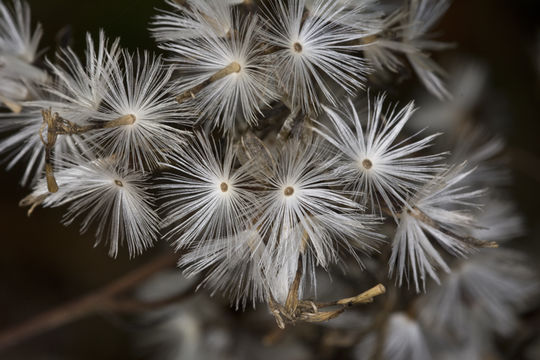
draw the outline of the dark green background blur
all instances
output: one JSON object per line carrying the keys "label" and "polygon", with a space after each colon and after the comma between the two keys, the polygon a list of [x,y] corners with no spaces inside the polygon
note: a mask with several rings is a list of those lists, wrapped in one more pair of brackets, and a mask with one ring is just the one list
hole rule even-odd
{"label": "dark green background blur", "polygon": [[[539,158],[540,126],[540,101],[538,63],[540,56],[540,9],[538,0],[519,1],[499,0],[456,0],[439,27],[443,39],[457,43],[459,47],[442,55],[463,54],[482,61],[490,70],[489,88],[500,95],[497,107],[502,106],[507,113],[507,121],[496,125],[497,130],[506,137],[513,152],[512,163],[516,172],[516,185],[513,192],[520,207],[525,212],[530,234],[529,242],[520,242],[519,247],[537,250],[540,239],[540,162]],[[10,173],[0,171],[0,330],[102,285],[152,257],[152,251],[140,258],[129,261],[123,252],[117,260],[108,259],[106,250],[102,245],[94,249],[92,236],[80,236],[76,227],[65,228],[59,224],[61,211],[38,209],[32,218],[27,218],[24,209],[17,208],[17,203],[27,192],[17,184],[20,168]],[[148,20],[164,2],[156,0],[95,0],[91,1],[63,0],[30,0],[34,19],[42,22],[45,32],[43,44],[53,51],[60,30],[66,35],[66,26],[70,27],[74,48],[80,52],[84,47],[84,34],[88,30],[94,34],[102,27],[110,37],[121,36],[123,46],[131,49],[144,48],[156,50],[147,30]],[[0,355],[0,359],[123,359],[142,358],[132,347],[129,327],[119,318],[100,316],[86,319],[35,338]],[[413,79],[404,86],[416,83]]]}

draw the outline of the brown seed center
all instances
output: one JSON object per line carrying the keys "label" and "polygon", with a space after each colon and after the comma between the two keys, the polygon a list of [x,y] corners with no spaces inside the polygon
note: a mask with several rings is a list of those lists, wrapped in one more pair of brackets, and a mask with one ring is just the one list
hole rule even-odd
{"label": "brown seed center", "polygon": [[372,161],[368,159],[364,159],[362,162],[362,166],[366,169],[368,170],[372,168],[373,164]]}
{"label": "brown seed center", "polygon": [[118,180],[114,180],[114,182],[117,186],[122,187],[123,187],[123,185],[122,181]]}
{"label": "brown seed center", "polygon": [[227,192],[229,187],[227,183],[226,182],[222,182],[220,185],[220,187],[221,191],[225,193],[226,192]]}
{"label": "brown seed center", "polygon": [[299,42],[295,42],[293,45],[293,48],[295,52],[300,53],[302,52],[303,48],[301,44]]}
{"label": "brown seed center", "polygon": [[284,195],[288,197],[293,195],[294,193],[294,188],[290,186],[289,186],[284,189]]}

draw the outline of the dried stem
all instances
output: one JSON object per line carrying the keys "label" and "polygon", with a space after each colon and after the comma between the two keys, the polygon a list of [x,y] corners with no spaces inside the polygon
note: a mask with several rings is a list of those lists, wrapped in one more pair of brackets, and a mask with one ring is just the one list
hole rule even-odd
{"label": "dried stem", "polygon": [[42,194],[35,196],[31,194],[22,199],[19,203],[20,208],[21,207],[29,207],[28,211],[27,212],[27,216],[30,217],[33,213],[37,206],[41,205],[46,199],[49,195],[48,193],[44,193],[46,194]]}
{"label": "dried stem", "polygon": [[136,119],[135,115],[131,114],[127,114],[129,115],[125,115],[113,120],[99,124],[89,126],[87,131],[92,130],[99,129],[101,128],[106,129],[129,125],[133,125],[135,123]]}
{"label": "dried stem", "polygon": [[[285,305],[278,304],[271,296],[268,303],[270,311],[275,318],[277,324],[280,329],[284,329],[287,323],[295,324],[297,321],[314,322],[323,322],[335,318],[345,311],[346,307],[372,302],[374,297],[378,296],[385,293],[385,287],[380,284],[354,297],[342,299],[326,303],[317,303],[307,300],[299,300],[298,296],[300,283],[302,276],[302,259],[300,255],[296,275],[288,294]],[[337,305],[338,309],[326,311],[319,311],[319,309],[329,307],[336,307]]]}
{"label": "dried stem", "polygon": [[[54,170],[52,163],[52,152],[57,140],[57,134],[56,123],[59,116],[56,114],[53,115],[51,109],[42,111],[43,121],[43,125],[40,131],[40,135],[41,139],[45,146],[45,167],[47,184],[49,192],[54,193],[58,191],[58,186],[55,179],[54,174]],[[47,139],[45,143],[42,134],[43,126],[47,126]]]}
{"label": "dried stem", "polygon": [[[54,193],[58,191],[58,186],[54,174],[54,167],[52,161],[53,151],[59,134],[60,135],[67,135],[82,134],[93,130],[102,129],[107,129],[134,124],[136,120],[135,115],[131,114],[125,115],[110,121],[81,126],[59,116],[59,113],[53,113],[51,109],[42,110],[43,123],[39,135],[45,147],[45,168],[47,184],[49,192]],[[46,140],[43,136],[43,132],[46,126],[47,130],[47,135]]]}
{"label": "dried stem", "polygon": [[[0,333],[0,351],[20,343],[30,338],[98,312],[103,311],[129,312],[146,310],[168,305],[182,300],[187,296],[188,292],[181,294],[169,299],[146,303],[130,300],[124,300],[116,298],[121,294],[135,287],[159,271],[174,266],[177,257],[168,254],[157,258],[106,286],[78,299],[55,308]],[[191,287],[188,293],[192,293]]]}
{"label": "dried stem", "polygon": [[354,297],[346,298],[331,302],[323,303],[316,303],[317,307],[321,308],[326,307],[341,305],[342,306],[352,306],[358,304],[364,304],[373,302],[373,298],[374,298],[385,293],[386,289],[384,285],[378,284],[372,288]]}
{"label": "dried stem", "polygon": [[485,241],[468,236],[462,236],[449,231],[441,226],[422,211],[418,207],[414,207],[411,209],[407,209],[407,213],[418,220],[442,232],[467,245],[472,246],[478,248],[497,248],[498,244],[493,241]]}
{"label": "dried stem", "polygon": [[1,95],[0,96],[0,103],[2,103],[11,111],[16,114],[19,114],[22,110],[22,105],[19,104],[19,103],[12,101],[5,97]]}
{"label": "dried stem", "polygon": [[180,103],[184,102],[187,98],[194,98],[198,93],[211,84],[222,79],[227,76],[241,71],[241,65],[236,62],[232,62],[227,66],[217,72],[209,78],[200,84],[190,89],[176,97],[177,102]]}
{"label": "dried stem", "polygon": [[298,294],[299,296],[299,289],[303,273],[303,268],[302,255],[300,255],[298,260],[297,269],[293,283],[290,288],[289,293],[286,300],[285,307],[290,313],[295,313],[297,309],[299,301]]}
{"label": "dried stem", "polygon": [[284,122],[279,132],[278,131],[277,139],[280,143],[284,144],[291,136],[293,132],[298,126],[303,124],[306,118],[305,114],[299,111],[294,111],[296,112],[291,112]]}
{"label": "dried stem", "polygon": [[[458,241],[470,246],[477,248],[498,248],[499,246],[497,242],[491,241],[486,241],[482,240],[469,236],[463,236],[454,233],[444,228],[437,222],[431,218],[421,210],[415,206],[406,209],[407,214],[429,226],[453,238]],[[382,212],[390,216],[395,216],[387,207],[382,207]],[[403,215],[397,213],[397,218],[399,218]]]}

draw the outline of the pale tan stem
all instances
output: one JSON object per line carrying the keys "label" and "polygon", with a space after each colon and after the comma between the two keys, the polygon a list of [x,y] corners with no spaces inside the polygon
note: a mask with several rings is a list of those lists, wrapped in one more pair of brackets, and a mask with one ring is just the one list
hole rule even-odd
{"label": "pale tan stem", "polygon": [[47,185],[49,192],[54,193],[56,193],[59,189],[59,188],[54,175],[53,165],[50,163],[46,163],[45,166],[45,170]]}
{"label": "pale tan stem", "polygon": [[364,37],[360,39],[360,43],[364,45],[371,44],[377,41],[377,35],[371,35]]}
{"label": "pale tan stem", "polygon": [[29,207],[29,209],[27,212],[27,216],[30,217],[34,211],[36,207],[42,204],[46,199],[49,195],[49,193],[45,193],[35,196],[31,194],[22,199],[19,203],[20,208],[21,207]]}
{"label": "pale tan stem", "polygon": [[316,303],[317,308],[324,308],[334,306],[352,306],[358,304],[364,304],[372,302],[373,298],[383,294],[387,291],[383,284],[378,284],[372,288],[354,297],[346,298],[335,301],[323,303]]}
{"label": "pale tan stem", "polygon": [[379,284],[374,287],[354,297],[347,298],[337,301],[337,305],[353,306],[352,305],[372,302],[374,297],[384,294],[386,292],[386,288],[381,284]]}
{"label": "pale tan stem", "polygon": [[[89,131],[101,129],[108,129],[123,126],[133,125],[136,120],[136,116],[132,114],[124,115],[116,119],[106,122],[82,126],[68,120],[61,118],[57,112],[53,114],[51,109],[45,109],[42,111],[43,121],[43,125],[40,129],[39,135],[45,147],[45,170],[48,190],[52,193],[57,192],[59,188],[54,175],[54,167],[52,161],[52,155],[57,139],[58,135],[72,135],[85,133]],[[43,136],[45,125],[47,128],[47,137],[46,142]]]}
{"label": "pale tan stem", "polygon": [[136,120],[136,116],[132,114],[128,114],[130,115],[125,115],[118,118],[105,123],[102,128],[107,128],[105,129],[111,128],[129,125],[133,125],[134,124]]}
{"label": "pale tan stem", "polygon": [[0,102],[4,103],[5,106],[9,108],[12,112],[17,114],[21,112],[22,110],[22,106],[19,104],[13,101],[12,101],[5,97],[1,95],[0,96]]}
{"label": "pale tan stem", "polygon": [[241,65],[237,62],[232,62],[227,66],[217,72],[209,78],[202,83],[179,95],[176,99],[177,103],[181,103],[189,98],[193,98],[201,91],[206,87],[213,83],[222,79],[229,75],[241,72]]}
{"label": "pale tan stem", "polygon": [[[53,115],[51,110],[43,110],[42,114],[44,122],[47,126],[47,140],[45,144],[45,169],[46,175],[47,185],[49,192],[54,193],[58,191],[58,186],[54,176],[54,168],[52,164],[52,152],[57,140],[57,128],[56,124],[58,119],[58,114]],[[42,130],[43,132],[43,127],[42,127],[39,134],[43,142]]]}
{"label": "pale tan stem", "polygon": [[413,207],[412,209],[407,209],[407,213],[411,216],[424,223],[446,234],[463,243],[474,247],[483,248],[498,248],[499,246],[496,242],[492,241],[486,241],[474,238],[474,237],[461,236],[453,233],[443,228],[435,221],[417,207]]}
{"label": "pale tan stem", "polygon": [[298,306],[299,300],[298,296],[299,294],[299,289],[303,273],[303,267],[302,256],[300,255],[298,259],[296,275],[289,291],[286,301],[285,305],[285,309],[291,314],[295,313]]}

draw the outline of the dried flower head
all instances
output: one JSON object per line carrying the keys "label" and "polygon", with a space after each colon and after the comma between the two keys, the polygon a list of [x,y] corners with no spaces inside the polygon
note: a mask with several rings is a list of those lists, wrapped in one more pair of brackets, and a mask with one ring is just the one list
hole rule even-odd
{"label": "dried flower head", "polygon": [[410,0],[408,11],[408,24],[404,27],[403,36],[403,42],[415,48],[415,52],[404,52],[411,65],[424,85],[429,91],[440,99],[450,99],[452,96],[448,91],[442,79],[446,74],[442,68],[429,57],[427,51],[445,49],[449,47],[449,44],[433,40],[428,36],[429,32],[449,7],[450,3],[448,0]]}
{"label": "dried flower head", "polygon": [[173,240],[177,249],[193,246],[198,247],[210,242],[233,237],[246,229],[248,216],[255,202],[255,196],[249,189],[251,185],[250,178],[251,167],[250,163],[237,169],[235,150],[233,146],[229,143],[222,147],[202,133],[197,133],[195,139],[173,153],[169,157],[170,164],[166,166],[167,173],[163,178],[165,183],[161,186],[163,203],[161,209],[164,215],[164,226],[168,228],[167,237]]}
{"label": "dried flower head", "polygon": [[33,85],[45,82],[48,75],[42,70],[35,66],[34,63],[38,56],[38,48],[43,32],[40,23],[32,31],[30,9],[26,2],[19,0],[14,0],[11,8],[0,2],[0,103],[16,113],[21,112],[21,105],[17,102],[27,99]]}
{"label": "dried flower head", "polygon": [[64,216],[63,221],[66,225],[72,224],[77,218],[81,220],[80,230],[82,234],[95,228],[96,245],[100,243],[109,243],[109,256],[116,257],[120,246],[127,245],[130,256],[139,255],[156,241],[159,231],[159,220],[157,214],[153,208],[154,202],[147,185],[148,177],[139,172],[124,168],[122,164],[111,158],[96,159],[86,158],[79,156],[66,156],[59,165],[60,169],[56,173],[60,189],[57,193],[49,194],[45,179],[38,182],[31,197],[39,200],[47,207],[56,207],[68,204],[68,209]]}
{"label": "dried flower head", "polygon": [[420,305],[423,310],[419,313],[423,321],[433,329],[442,332],[448,332],[454,337],[463,341],[474,332],[479,330],[470,321],[474,318],[483,331],[495,331],[501,334],[507,334],[514,330],[518,322],[517,313],[533,295],[538,294],[539,284],[534,278],[534,272],[527,266],[528,260],[524,255],[518,252],[506,249],[486,249],[468,259],[458,261],[453,268],[452,272],[443,279],[440,287],[435,288],[424,296]]}
{"label": "dried flower head", "polygon": [[[106,79],[102,102],[93,117],[93,122],[100,121],[108,122],[110,124],[90,134],[88,140],[97,146],[105,156],[115,156],[127,167],[131,164],[134,168],[142,170],[153,170],[166,158],[166,154],[176,145],[183,142],[184,133],[171,125],[188,124],[179,115],[169,85],[172,69],[165,69],[160,57],[155,57],[146,52],[132,55],[123,50],[120,63],[113,62],[110,76]],[[118,122],[118,126],[112,125]]]}
{"label": "dried flower head", "polygon": [[[347,193],[340,190],[342,183],[338,175],[332,171],[337,159],[331,156],[318,138],[307,142],[292,139],[275,157],[275,165],[270,173],[262,170],[257,178],[265,187],[258,206],[260,213],[257,217],[257,226],[266,242],[266,246],[263,260],[266,264],[265,269],[273,269],[276,273],[270,277],[275,277],[284,269],[292,269],[288,274],[284,274],[285,278],[294,278],[297,260],[302,255],[308,259],[302,263],[307,265],[306,274],[313,277],[315,273],[314,267],[318,265],[326,267],[339,261],[341,251],[354,256],[357,251],[368,252],[374,249],[374,242],[382,238],[371,229],[377,219],[363,213],[361,206],[347,197]],[[292,260],[295,266],[286,266]]]}
{"label": "dried flower head", "polygon": [[[41,178],[45,165],[45,153],[42,138],[39,134],[44,134],[41,102],[30,101],[28,102],[23,102],[23,110],[17,114],[0,114],[0,133],[9,134],[0,141],[0,153],[5,154],[4,161],[7,161],[6,169],[10,170],[18,164],[24,164],[24,172],[21,178],[20,182],[23,186],[32,185]],[[68,154],[78,154],[88,152],[89,148],[82,136],[73,134],[68,136],[62,136],[57,141],[53,156],[56,161],[61,159]],[[52,98],[42,91],[38,91],[34,96],[44,98]]]}
{"label": "dried flower head", "polygon": [[45,99],[41,104],[43,108],[53,107],[61,116],[79,124],[86,124],[97,112],[106,93],[106,85],[110,78],[120,53],[118,38],[111,45],[101,30],[96,45],[91,35],[87,33],[85,58],[82,62],[72,49],[68,48],[59,51],[56,62],[47,61],[48,65],[55,79],[54,82],[46,84],[45,89],[58,100],[52,101]]}
{"label": "dried flower head", "polygon": [[472,211],[478,207],[475,200],[484,194],[483,190],[469,189],[461,185],[464,180],[473,170],[464,171],[465,163],[446,170],[432,179],[412,197],[408,201],[399,215],[400,221],[392,245],[389,272],[390,276],[397,274],[396,282],[401,286],[404,278],[409,283],[414,283],[416,290],[420,292],[420,283],[425,290],[425,283],[428,276],[439,282],[436,270],[441,269],[446,272],[451,271],[442,255],[432,242],[433,240],[449,253],[455,256],[462,256],[474,250],[476,246],[488,245],[477,239],[472,239],[469,235],[469,229],[477,223]]}
{"label": "dried flower head", "polygon": [[189,0],[182,4],[174,0],[166,0],[167,5],[171,7],[174,11],[163,11],[154,18],[152,31],[155,38],[160,42],[175,42],[188,39],[199,39],[208,33],[213,33],[219,37],[228,36],[233,28],[233,18],[229,2],[231,1],[215,0]]}
{"label": "dried flower head", "polygon": [[261,115],[261,109],[276,97],[273,81],[269,72],[269,63],[263,55],[267,47],[260,42],[256,29],[260,26],[257,17],[240,21],[236,16],[230,36],[222,38],[211,31],[204,31],[201,37],[162,45],[163,48],[176,54],[171,58],[177,68],[183,75],[178,82],[177,90],[179,94],[177,100],[183,104],[182,111],[184,115],[193,117],[212,128],[218,128],[226,132],[233,131],[238,120],[243,120],[251,125],[257,123],[257,115]]}
{"label": "dried flower head", "polygon": [[359,115],[350,99],[350,110],[341,114],[330,108],[325,108],[331,123],[330,128],[320,123],[315,130],[323,136],[336,150],[344,158],[339,168],[343,173],[346,179],[350,179],[350,187],[363,198],[364,203],[369,204],[373,212],[381,211],[381,200],[395,218],[397,214],[396,207],[400,207],[413,192],[432,177],[433,173],[441,170],[441,166],[435,164],[442,159],[442,154],[424,155],[416,155],[428,148],[437,134],[417,139],[418,135],[409,137],[399,138],[402,131],[414,112],[414,106],[412,102],[403,108],[399,110],[394,106],[385,111],[384,101],[386,96],[380,95],[374,101],[374,105],[369,104],[365,130]]}
{"label": "dried flower head", "polygon": [[271,55],[280,90],[286,92],[293,108],[300,108],[305,112],[317,111],[324,100],[336,105],[333,86],[340,87],[350,94],[364,87],[365,77],[369,70],[367,63],[358,55],[361,45],[354,45],[364,35],[351,25],[352,21],[351,17],[362,11],[360,3],[352,11],[339,2],[316,0],[312,5],[314,11],[305,11],[306,0],[293,0],[285,4],[279,1],[272,1],[265,13],[268,20],[261,32],[264,41],[275,49]]}

